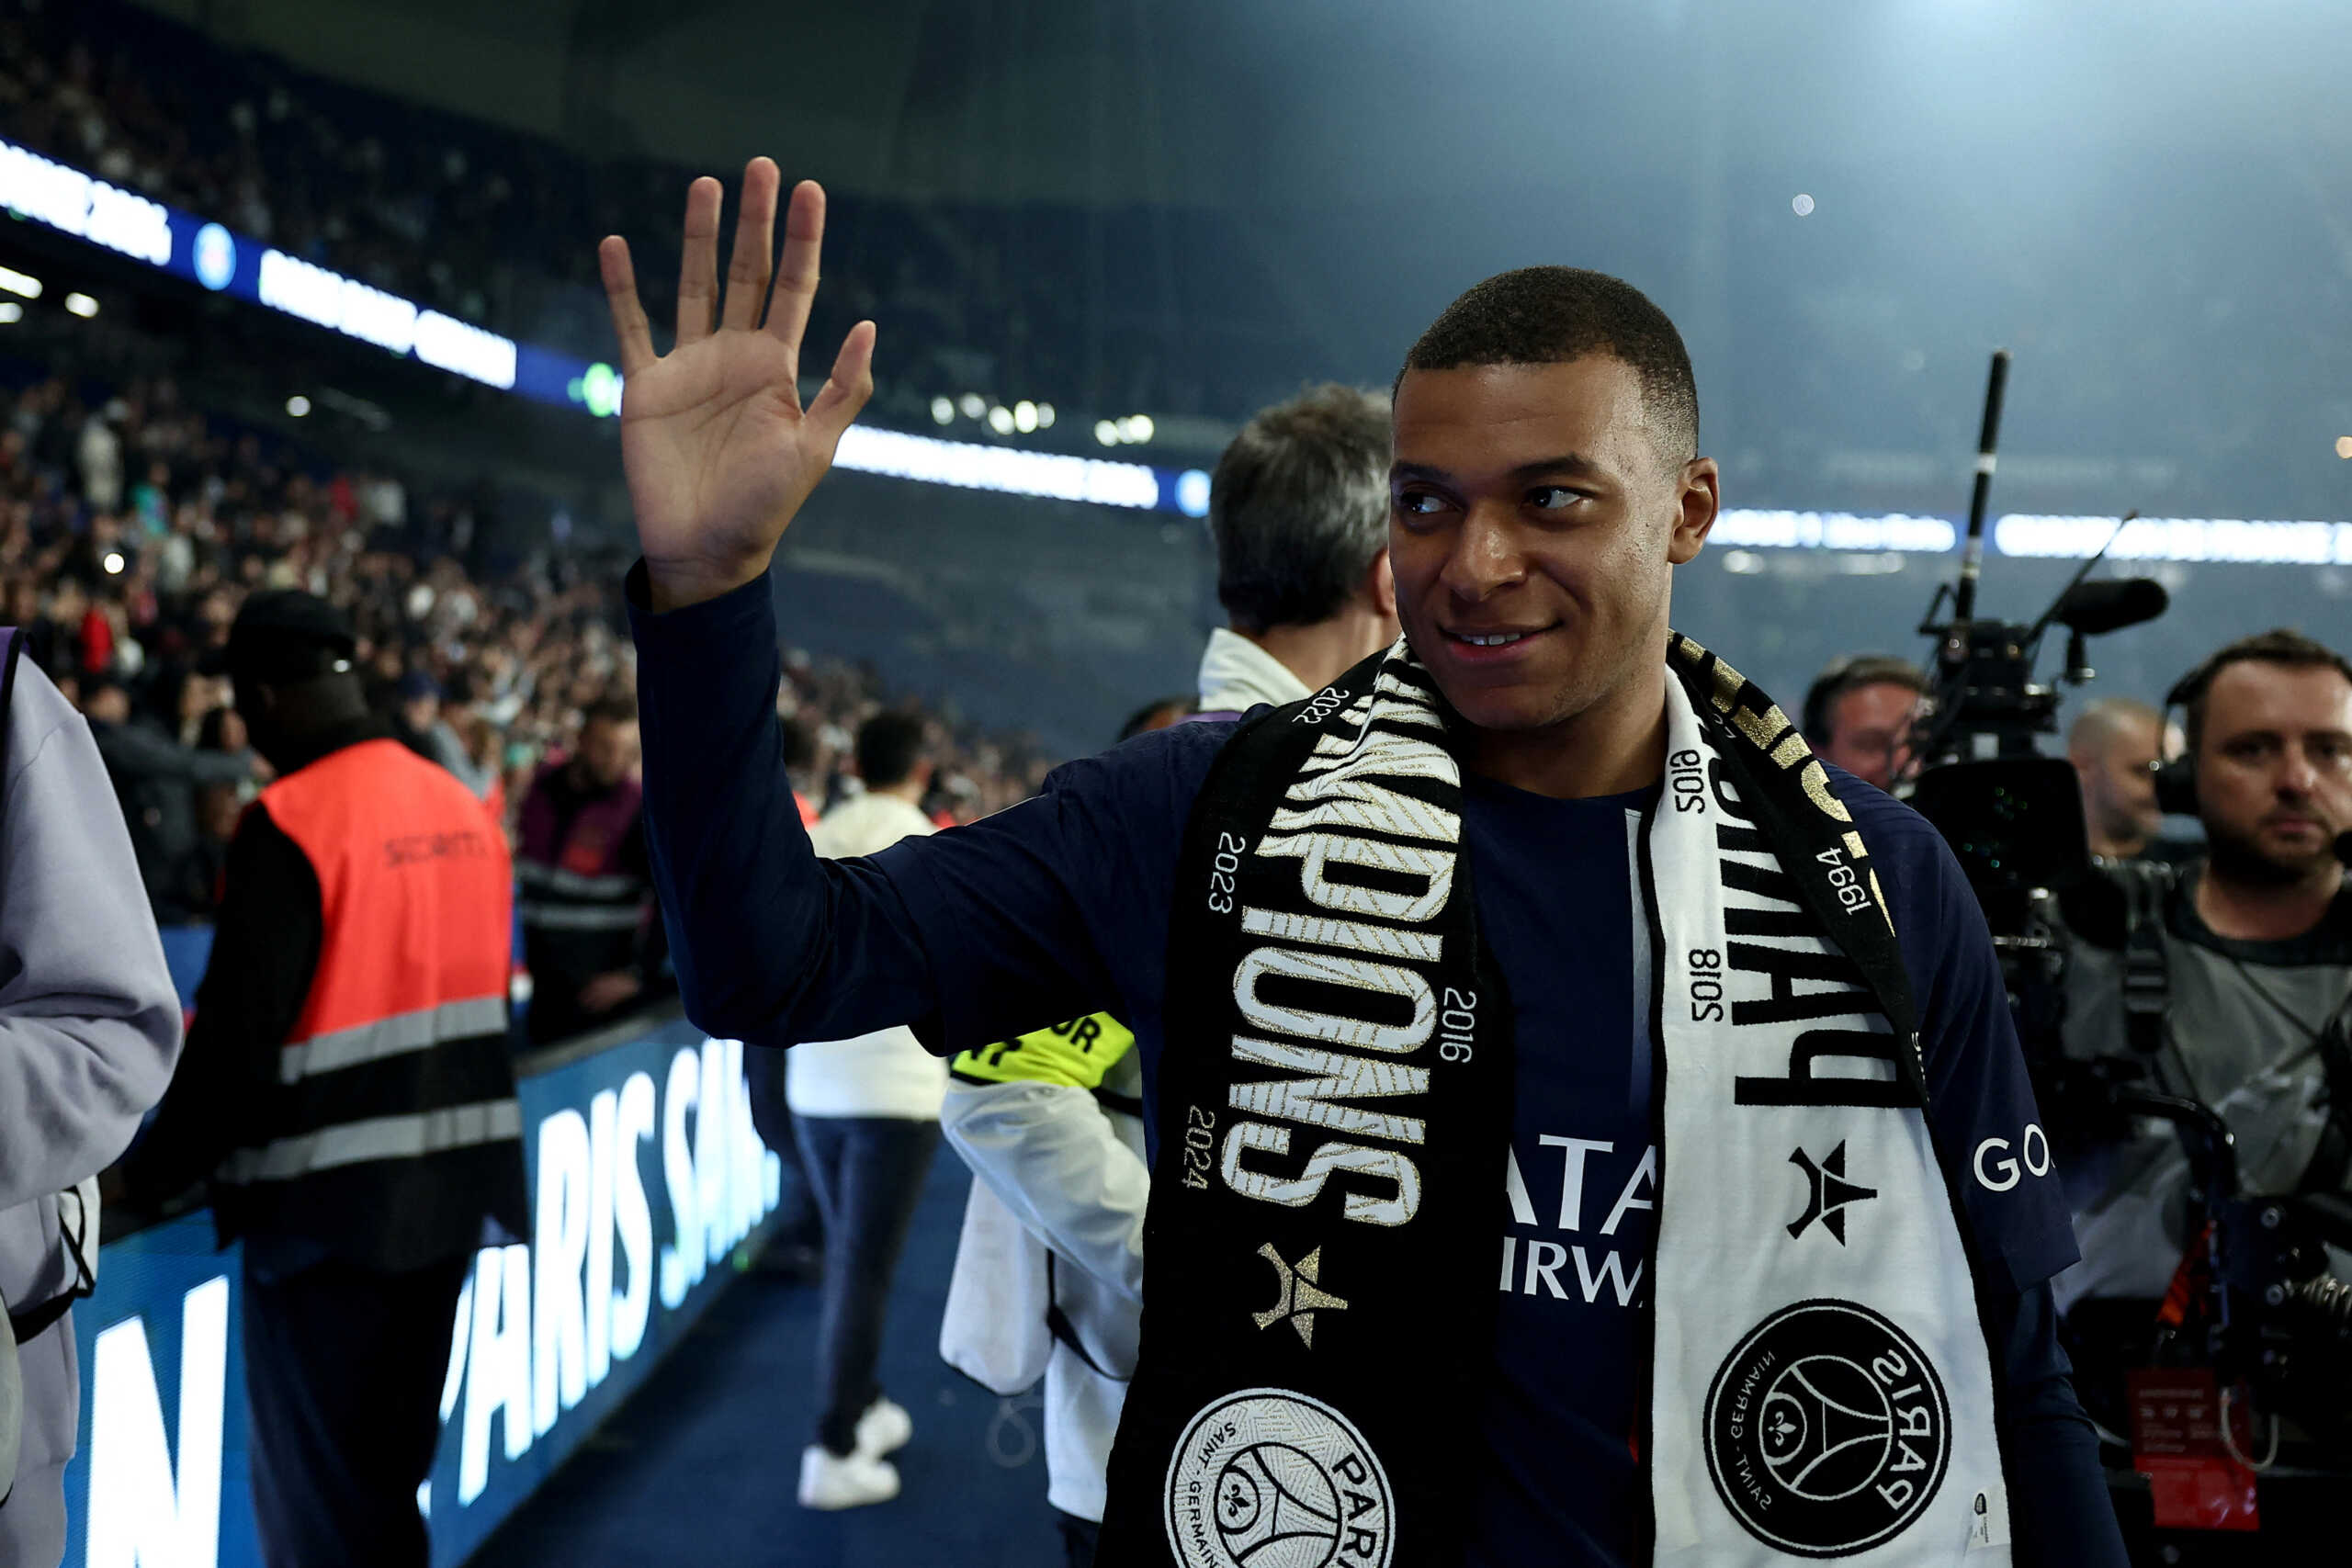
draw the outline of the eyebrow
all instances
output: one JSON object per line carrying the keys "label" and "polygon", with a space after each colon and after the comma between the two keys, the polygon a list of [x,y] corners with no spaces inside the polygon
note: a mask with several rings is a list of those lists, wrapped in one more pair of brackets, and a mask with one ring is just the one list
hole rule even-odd
{"label": "eyebrow", "polygon": [[[1521,484],[1547,477],[1561,475],[1591,478],[1607,478],[1605,470],[1596,462],[1579,454],[1568,453],[1520,465],[1510,470],[1506,477],[1511,483]],[[1450,484],[1455,477],[1447,470],[1427,464],[1398,462],[1392,465],[1391,481],[1415,479]]]}
{"label": "eyebrow", "polygon": [[2282,743],[2291,737],[2306,740],[2316,739],[2352,742],[2352,732],[2339,726],[2324,724],[2303,728],[2256,727],[2243,730],[2223,733],[2213,740],[2216,745],[2224,746],[2250,740]]}

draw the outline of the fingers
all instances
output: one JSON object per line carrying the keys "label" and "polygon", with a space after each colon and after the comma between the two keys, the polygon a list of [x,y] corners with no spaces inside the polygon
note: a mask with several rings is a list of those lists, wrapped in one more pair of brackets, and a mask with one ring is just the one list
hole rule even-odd
{"label": "fingers", "polygon": [[[818,284],[826,201],[822,189],[815,181],[802,181],[793,190],[786,217],[786,235],[773,298],[768,312],[766,330],[797,354]],[[866,351],[870,354],[871,333],[869,323]]]}
{"label": "fingers", "polygon": [[804,418],[825,434],[829,452],[863,408],[873,391],[872,360],[877,330],[871,321],[856,323],[845,338],[828,380],[809,406]]}
{"label": "fingers", "polygon": [[657,357],[650,338],[650,324],[639,299],[627,242],[618,236],[607,236],[599,245],[598,259],[617,342],[620,370],[626,378]]}
{"label": "fingers", "polygon": [[780,175],[775,163],[764,156],[752,159],[745,170],[732,256],[729,264],[721,324],[728,329],[755,329],[768,291],[774,223]]}
{"label": "fingers", "polygon": [[705,175],[690,184],[686,203],[682,265],[677,298],[676,346],[683,346],[708,336],[713,329],[717,294],[716,261],[722,188],[718,180]]}
{"label": "fingers", "polygon": [[[718,180],[705,175],[688,186],[677,302],[676,344],[680,347],[709,336],[718,325],[746,331],[758,327],[760,307],[767,299],[780,175],[773,160],[759,156],[746,166],[736,238],[729,263],[722,321],[716,262],[724,190]],[[765,327],[797,353],[817,288],[825,197],[816,183],[804,181],[793,190],[786,220],[786,235]],[[626,241],[612,235],[599,245],[599,264],[619,347],[622,374],[628,375],[657,358]],[[833,399],[840,427],[844,430],[869,395],[873,324],[862,323],[847,339],[820,402]]]}

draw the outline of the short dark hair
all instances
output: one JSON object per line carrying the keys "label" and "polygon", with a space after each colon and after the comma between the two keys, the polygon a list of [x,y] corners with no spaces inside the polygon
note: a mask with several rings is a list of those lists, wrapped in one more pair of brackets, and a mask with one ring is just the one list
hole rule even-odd
{"label": "short dark hair", "polygon": [[1406,372],[1487,366],[1562,364],[1599,354],[1620,360],[1637,375],[1658,445],[1673,462],[1687,461],[1698,453],[1699,407],[1693,374],[1684,342],[1670,319],[1643,293],[1619,278],[1585,269],[1548,265],[1521,268],[1491,276],[1455,299],[1412,346],[1396,380],[1399,387]]}
{"label": "short dark hair", "polygon": [[1831,661],[1810,685],[1804,700],[1801,729],[1810,743],[1817,746],[1831,740],[1831,714],[1837,703],[1845,694],[1866,686],[1885,683],[1904,686],[1915,694],[1926,694],[1928,682],[1917,668],[1896,656],[1877,654],[1845,655]]}
{"label": "short dark hair", "polygon": [[598,699],[584,711],[582,728],[594,724],[633,725],[639,723],[639,709],[636,701],[624,694],[608,694]]}
{"label": "short dark hair", "polygon": [[869,789],[889,788],[907,781],[922,759],[925,741],[924,722],[918,716],[886,710],[868,718],[860,726],[854,744],[858,773]]}
{"label": "short dark hair", "polygon": [[2280,627],[2242,637],[2220,649],[2174,685],[2165,695],[2166,705],[2179,705],[2184,710],[2188,754],[2194,758],[2199,750],[2211,686],[2221,672],[2233,663],[2260,662],[2293,668],[2330,667],[2352,682],[2352,660],[2294,628]]}
{"label": "short dark hair", "polygon": [[1328,383],[1261,412],[1250,421],[1224,451],[1213,474],[1208,517],[1217,552],[1217,597],[1236,628],[1246,631],[1319,624],[1337,615],[1358,589],[1386,540],[1391,433],[1389,401],[1376,393]]}
{"label": "short dark hair", "polygon": [[806,769],[817,760],[817,747],[815,738],[809,727],[796,716],[782,720],[781,761],[787,771],[796,772]]}

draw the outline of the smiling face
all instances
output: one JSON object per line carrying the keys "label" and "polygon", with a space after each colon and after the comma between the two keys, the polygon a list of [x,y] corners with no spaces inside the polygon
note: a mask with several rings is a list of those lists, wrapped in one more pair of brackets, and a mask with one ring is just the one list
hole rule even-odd
{"label": "smiling face", "polygon": [[1716,466],[1660,447],[1636,373],[1622,360],[1598,354],[1563,363],[1408,370],[1396,394],[1390,551],[1401,622],[1413,648],[1455,710],[1480,730],[1525,736],[1615,708],[1634,708],[1661,685],[1670,569],[1695,557],[1716,513]]}

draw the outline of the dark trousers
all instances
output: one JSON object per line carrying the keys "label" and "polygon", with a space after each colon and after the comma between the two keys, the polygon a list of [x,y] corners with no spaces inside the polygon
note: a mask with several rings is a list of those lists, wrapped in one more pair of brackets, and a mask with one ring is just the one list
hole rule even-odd
{"label": "dark trousers", "polygon": [[1063,1542],[1067,1568],[1092,1568],[1101,1529],[1100,1523],[1056,1509],[1056,1518]]}
{"label": "dark trousers", "polygon": [[446,1374],[457,1302],[473,1258],[462,1255],[415,1271],[388,1274],[334,1260],[276,1278],[264,1278],[247,1262],[243,1280],[243,1328],[249,1405],[252,1489],[263,1555],[270,1568],[423,1568],[429,1561],[426,1529],[417,1506],[417,1489],[427,1477],[439,1434],[438,1403]]}
{"label": "dark trousers", "polygon": [[820,1414],[816,1438],[833,1454],[845,1456],[854,1449],[856,1422],[882,1392],[876,1376],[889,1287],[940,1133],[936,1122],[893,1118],[795,1117],[808,1175],[824,1224],[825,1266],[817,1367]]}
{"label": "dark trousers", "polygon": [[786,1100],[785,1050],[747,1044],[744,1051],[745,1077],[754,1131],[763,1143],[778,1156],[781,1170],[777,1207],[771,1220],[771,1251],[796,1247],[822,1247],[822,1222]]}

